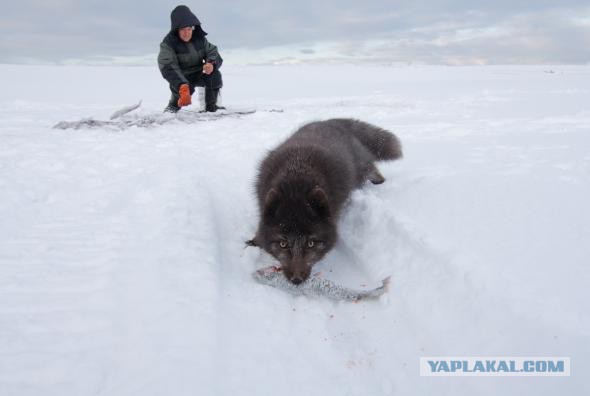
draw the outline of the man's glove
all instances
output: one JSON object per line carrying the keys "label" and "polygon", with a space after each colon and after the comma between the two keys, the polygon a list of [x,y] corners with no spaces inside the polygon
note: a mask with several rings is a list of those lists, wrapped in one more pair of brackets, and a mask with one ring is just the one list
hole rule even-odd
{"label": "man's glove", "polygon": [[179,94],[180,96],[177,103],[179,107],[187,106],[191,104],[191,98],[190,89],[188,84],[181,84],[179,90]]}
{"label": "man's glove", "polygon": [[210,62],[208,62],[203,65],[203,73],[207,75],[210,75],[214,70],[214,64]]}

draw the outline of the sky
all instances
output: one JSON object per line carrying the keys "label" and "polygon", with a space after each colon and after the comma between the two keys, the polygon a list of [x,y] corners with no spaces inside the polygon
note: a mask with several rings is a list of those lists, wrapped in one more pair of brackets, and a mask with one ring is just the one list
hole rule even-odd
{"label": "sky", "polygon": [[170,28],[170,11],[178,4],[188,5],[201,21],[210,41],[217,45],[226,62],[229,58],[236,63],[359,62],[424,64],[590,64],[590,1],[586,0],[496,0],[492,1],[466,0],[415,1],[380,0],[374,1],[330,0],[300,1],[256,0],[245,2],[225,0],[206,0],[182,3],[158,0],[128,1],[23,0],[3,5],[0,17],[0,63],[40,63],[153,64],[161,40]]}

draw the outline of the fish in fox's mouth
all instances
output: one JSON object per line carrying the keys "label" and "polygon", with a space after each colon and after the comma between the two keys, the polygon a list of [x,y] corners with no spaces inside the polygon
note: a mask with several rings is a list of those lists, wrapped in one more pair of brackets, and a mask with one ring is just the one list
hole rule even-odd
{"label": "fish in fox's mouth", "polygon": [[389,277],[384,279],[381,286],[368,290],[355,290],[338,284],[330,280],[315,275],[310,277],[296,285],[286,278],[283,271],[280,267],[272,266],[254,271],[253,276],[259,283],[277,288],[288,292],[295,295],[304,295],[318,297],[324,297],[338,301],[358,301],[362,299],[366,299],[377,298],[386,292],[390,281]]}

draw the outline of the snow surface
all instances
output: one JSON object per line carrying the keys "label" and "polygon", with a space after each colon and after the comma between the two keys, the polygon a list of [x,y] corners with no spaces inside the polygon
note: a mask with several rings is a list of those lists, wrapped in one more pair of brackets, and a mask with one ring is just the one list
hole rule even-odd
{"label": "snow surface", "polygon": [[[214,395],[589,394],[586,374],[590,368],[590,322],[588,309],[590,212],[590,66],[402,67],[332,66],[224,67],[223,104],[236,108],[283,108],[284,113],[268,112],[193,124],[173,123],[148,129],[63,131],[50,129],[56,122],[91,117],[106,120],[116,109],[144,100],[138,114],[160,113],[168,98],[167,86],[155,67],[0,66],[0,395]],[[375,287],[384,276],[392,275],[391,291],[378,301],[350,304],[292,296],[254,282],[250,272],[274,261],[242,243],[254,234],[258,217],[252,188],[258,162],[265,154],[304,122],[335,117],[355,117],[394,131],[404,144],[404,160],[379,165],[388,182],[355,192],[340,223],[341,240],[334,251],[317,267],[324,275],[351,287]],[[571,378],[438,378],[418,376],[420,356],[571,356]]]}

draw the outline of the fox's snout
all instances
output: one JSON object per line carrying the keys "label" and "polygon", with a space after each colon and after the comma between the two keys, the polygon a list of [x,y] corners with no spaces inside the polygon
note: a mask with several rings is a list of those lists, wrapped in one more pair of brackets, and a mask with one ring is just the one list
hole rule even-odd
{"label": "fox's snout", "polygon": [[305,281],[309,276],[312,267],[302,260],[295,260],[283,266],[283,270],[285,275],[289,281],[296,285],[298,285]]}

